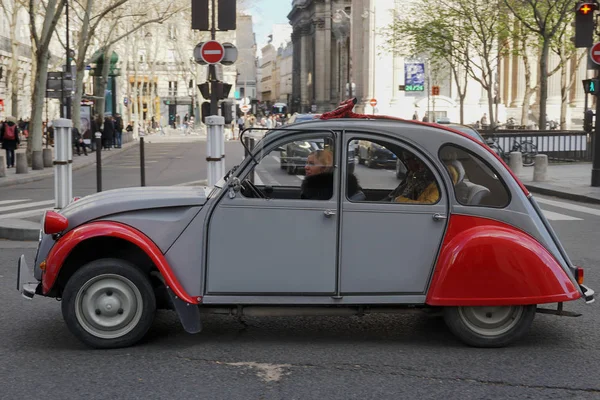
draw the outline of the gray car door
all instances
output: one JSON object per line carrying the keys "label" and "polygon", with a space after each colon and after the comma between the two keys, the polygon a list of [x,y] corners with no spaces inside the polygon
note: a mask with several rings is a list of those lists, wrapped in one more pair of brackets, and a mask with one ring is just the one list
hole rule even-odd
{"label": "gray car door", "polygon": [[[414,202],[406,203],[391,201],[386,196],[404,182],[395,175],[395,157],[400,157],[403,150],[409,149],[399,142],[370,135],[348,134],[344,141],[344,148],[348,149],[350,140],[371,140],[379,145],[372,147],[382,151],[373,156],[377,166],[356,165],[354,174],[366,197],[359,200],[352,199],[345,178],[341,203],[342,215],[340,263],[341,295],[360,295],[377,294],[396,295],[423,294],[428,284],[445,230],[448,213],[448,200],[442,180],[432,164],[414,149],[409,152],[418,157],[436,180],[438,187],[438,200],[434,203],[424,203]],[[404,201],[405,197],[400,196],[396,199]],[[394,156],[387,150],[394,150]]]}
{"label": "gray car door", "polygon": [[[254,198],[239,192],[234,197],[224,196],[216,207],[210,221],[209,228],[206,292],[212,295],[293,295],[303,294],[314,295],[332,295],[336,288],[336,274],[338,231],[339,168],[333,167],[333,193],[328,200],[300,199],[300,190],[304,176],[289,175],[285,168],[281,168],[280,153],[291,143],[289,139],[268,146],[259,158],[259,164],[251,173],[248,167],[239,177],[244,185],[243,179],[252,176],[257,188],[271,197],[281,195],[277,198]],[[311,138],[325,139],[334,144],[335,139],[331,133],[317,135],[313,134],[294,135],[293,143],[305,147],[305,141]]]}

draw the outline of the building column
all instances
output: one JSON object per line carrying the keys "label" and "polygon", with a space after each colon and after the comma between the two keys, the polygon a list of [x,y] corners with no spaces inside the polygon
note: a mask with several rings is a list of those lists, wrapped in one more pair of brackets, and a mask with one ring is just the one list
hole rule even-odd
{"label": "building column", "polygon": [[513,71],[513,64],[511,59],[508,55],[503,57],[503,62],[504,66],[503,70],[503,74],[501,74],[500,92],[502,103],[503,104],[508,107],[512,96],[512,82],[514,78]]}
{"label": "building column", "polygon": [[510,107],[517,108],[523,106],[524,97],[525,93],[525,70],[524,63],[522,57],[513,54],[512,59],[512,77],[511,84],[512,88],[511,93],[511,100]]}
{"label": "building column", "polygon": [[[560,82],[561,71],[559,70],[548,78],[548,96],[547,105],[561,105],[561,80]],[[549,56],[548,65],[548,70],[549,72],[556,68],[560,63],[560,57],[552,52]],[[568,64],[564,68],[569,68]]]}
{"label": "building column", "polygon": [[586,49],[581,49],[578,53],[574,55],[571,61],[571,71],[575,71],[576,75],[575,80],[570,90],[569,99],[569,106],[574,107],[579,107],[583,108],[585,105],[585,97],[586,95],[583,88],[582,80],[587,78],[587,54],[584,55],[581,61],[577,67],[577,61],[581,55],[582,52],[587,53]]}

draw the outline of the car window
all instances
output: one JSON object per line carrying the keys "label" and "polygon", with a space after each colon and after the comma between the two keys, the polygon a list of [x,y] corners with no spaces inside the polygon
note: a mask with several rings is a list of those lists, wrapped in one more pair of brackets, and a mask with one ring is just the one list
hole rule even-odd
{"label": "car window", "polygon": [[392,142],[354,139],[348,143],[347,187],[346,197],[351,202],[392,202],[408,204],[436,204],[440,198],[439,185],[433,173],[418,155]]}
{"label": "car window", "polygon": [[274,149],[260,156],[259,164],[255,166],[249,176],[250,184],[242,182],[242,195],[253,198],[260,197],[249,187],[251,183],[268,198],[275,199],[293,199],[330,200],[333,195],[335,148],[333,137],[327,134],[323,136],[292,140],[282,143]]}
{"label": "car window", "polygon": [[453,180],[456,199],[461,205],[495,207],[502,208],[507,206],[510,201],[510,195],[506,186],[496,171],[479,157],[463,149],[453,145],[444,145],[440,151],[440,157]]}

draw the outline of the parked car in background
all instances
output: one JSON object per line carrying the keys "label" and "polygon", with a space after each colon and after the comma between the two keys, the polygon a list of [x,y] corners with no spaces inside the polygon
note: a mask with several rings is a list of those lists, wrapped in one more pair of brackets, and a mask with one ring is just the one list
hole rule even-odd
{"label": "parked car in background", "polygon": [[287,122],[287,125],[289,125],[300,122],[303,122],[319,118],[321,114],[310,114],[312,113],[305,114],[301,114],[297,113],[293,115],[292,115]]}
{"label": "parked car in background", "polygon": [[369,168],[383,167],[386,168],[394,168],[397,164],[397,155],[385,147],[371,141],[361,140],[356,142],[356,150],[359,164],[363,164]]}

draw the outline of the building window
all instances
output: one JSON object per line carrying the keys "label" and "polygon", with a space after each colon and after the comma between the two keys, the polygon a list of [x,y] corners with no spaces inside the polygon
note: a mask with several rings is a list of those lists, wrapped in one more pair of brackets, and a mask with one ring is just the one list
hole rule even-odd
{"label": "building window", "polygon": [[168,95],[171,96],[177,96],[177,81],[169,81],[168,85],[169,85]]}
{"label": "building window", "polygon": [[171,63],[175,63],[175,50],[171,49],[167,51],[167,62]]}
{"label": "building window", "polygon": [[142,63],[146,62],[146,51],[144,50],[139,50],[138,53],[138,59],[140,63]]}

